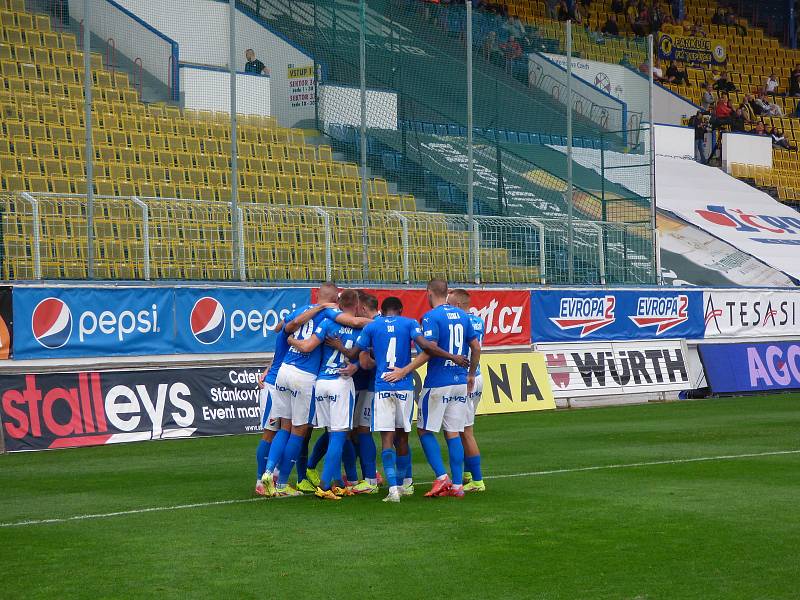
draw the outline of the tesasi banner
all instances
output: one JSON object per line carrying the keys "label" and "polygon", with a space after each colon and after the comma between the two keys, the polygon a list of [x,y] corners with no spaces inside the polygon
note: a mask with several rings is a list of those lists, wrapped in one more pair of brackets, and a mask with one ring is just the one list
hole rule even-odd
{"label": "tesasi banner", "polygon": [[176,332],[173,352],[184,353],[269,352],[274,351],[276,334],[273,330],[278,322],[284,319],[294,308],[308,304],[310,300],[310,290],[306,288],[273,289],[269,288],[223,288],[211,289],[189,288],[175,288]]}
{"label": "tesasi banner", "polygon": [[[546,368],[544,354],[529,351],[514,353],[482,353],[480,364],[483,381],[482,398],[476,414],[481,415],[555,409],[554,399]],[[419,398],[427,368],[424,366],[414,374],[415,388],[415,399]]]}
{"label": "tesasi banner", "polygon": [[558,398],[569,398],[589,396],[660,392],[684,390],[692,387],[689,381],[686,348],[680,340],[654,340],[646,342],[621,342],[562,344],[537,344],[537,350],[544,354],[554,396]]}
{"label": "tesasi banner", "polygon": [[31,450],[99,445],[125,442],[242,433],[260,430],[257,379],[261,370],[254,368],[189,368],[183,369],[12,375],[0,377],[0,413],[8,451]]}
{"label": "tesasi banner", "polygon": [[11,353],[13,340],[12,339],[13,314],[12,307],[12,288],[4,286],[0,288],[0,360],[11,358]]}
{"label": "tesasi banner", "polygon": [[708,382],[713,393],[733,393],[778,390],[800,389],[800,342],[773,342],[754,344],[699,344],[698,349]]}
{"label": "tesasi banner", "polygon": [[[471,312],[480,316],[484,320],[485,330],[484,347],[512,345],[530,345],[530,292],[523,290],[488,289],[484,290],[468,289],[471,297]],[[386,297],[393,296],[398,297],[403,304],[403,315],[418,320],[430,309],[426,291],[422,289],[364,289],[368,292],[377,296],[380,304]],[[316,301],[316,288],[312,292],[312,298]]]}
{"label": "tesasi banner", "polygon": [[532,340],[537,343],[570,341],[651,339],[664,337],[698,339],[703,337],[702,292],[698,291],[612,290],[589,291],[579,290],[533,290],[531,294],[531,306]]}
{"label": "tesasi banner", "polygon": [[166,288],[39,288],[18,287],[13,290],[14,334],[14,357],[18,359],[128,355],[167,354],[174,352],[174,305],[173,290]]}
{"label": "tesasi banner", "polygon": [[782,290],[778,291],[764,290],[729,290],[717,291],[704,291],[705,338],[768,337],[795,336],[800,338],[800,291]]}

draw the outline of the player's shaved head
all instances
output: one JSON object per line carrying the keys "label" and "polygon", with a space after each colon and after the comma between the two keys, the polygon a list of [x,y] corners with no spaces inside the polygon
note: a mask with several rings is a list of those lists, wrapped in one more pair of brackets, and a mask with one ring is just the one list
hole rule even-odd
{"label": "player's shaved head", "polygon": [[402,313],[403,307],[402,303],[400,299],[396,297],[391,296],[384,299],[381,305],[381,311],[384,316],[400,315]]}
{"label": "player's shaved head", "polygon": [[337,286],[332,282],[326,282],[320,286],[319,291],[318,298],[320,303],[327,303],[336,302],[338,297],[339,293]]}
{"label": "player's shaved head", "polygon": [[442,279],[431,279],[428,284],[427,289],[434,297],[441,300],[447,298],[448,288],[448,284],[446,280]]}
{"label": "player's shaved head", "polygon": [[339,296],[339,305],[342,310],[353,311],[358,307],[359,299],[359,293],[355,290],[345,289]]}
{"label": "player's shaved head", "polygon": [[470,307],[470,295],[468,291],[461,288],[450,290],[448,297],[448,301],[450,304],[466,310]]}

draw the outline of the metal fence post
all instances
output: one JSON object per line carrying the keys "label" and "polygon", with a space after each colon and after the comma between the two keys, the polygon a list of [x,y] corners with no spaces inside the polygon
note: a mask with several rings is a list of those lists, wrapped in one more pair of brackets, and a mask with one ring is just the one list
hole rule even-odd
{"label": "metal fence post", "polygon": [[656,268],[659,262],[658,251],[656,240],[657,222],[656,205],[656,181],[655,164],[656,156],[655,152],[654,101],[654,97],[653,93],[654,87],[653,73],[654,59],[653,36],[651,33],[648,37],[649,76],[648,81],[650,136],[649,134],[650,169],[651,231],[654,275],[653,280],[657,286],[661,280],[661,276],[660,271]]}
{"label": "metal fence post", "polygon": [[144,261],[144,280],[151,280],[150,247],[149,216],[149,208],[146,203],[141,200],[137,197],[131,197],[134,203],[141,208],[142,212],[143,225],[142,229]]}
{"label": "metal fence post", "polygon": [[243,262],[244,254],[243,241],[240,235],[241,225],[241,212],[238,207],[238,149],[237,104],[236,52],[236,37],[235,33],[236,9],[236,0],[229,0],[229,60],[230,94],[231,140],[231,213],[232,219],[233,269],[235,274],[238,269],[240,281],[245,279],[245,271]]}
{"label": "metal fence post", "polygon": [[93,171],[94,159],[92,124],[92,87],[93,79],[91,65],[91,33],[90,20],[92,12],[91,7],[91,0],[83,0],[83,42],[84,64],[84,88],[85,150],[86,172],[87,218],[87,271],[89,280],[94,278],[95,264],[94,239],[94,191],[93,187],[94,175]]}
{"label": "metal fence post", "polygon": [[474,271],[473,269],[473,275],[474,283],[479,284],[481,283],[480,258],[480,248],[481,238],[479,224],[478,220],[472,214],[468,218],[468,228],[470,229],[472,236],[472,243],[470,246],[472,250]]}
{"label": "metal fence post", "polygon": [[32,251],[34,263],[34,279],[42,279],[41,264],[41,258],[40,243],[41,239],[39,213],[38,199],[26,192],[21,192],[20,197],[31,203],[32,209],[33,241],[33,246]]}
{"label": "metal fence post", "polygon": [[544,224],[536,219],[530,218],[530,222],[536,227],[537,227],[539,240],[539,267],[540,271],[539,278],[542,285],[546,284],[546,258],[545,254],[546,250],[545,229]]}
{"label": "metal fence post", "polygon": [[239,278],[242,282],[246,280],[246,267],[244,241],[243,216],[243,212],[240,206],[236,205],[236,221],[237,225],[236,232],[236,240],[237,242],[234,247],[234,251],[237,255],[234,262],[238,262]]}
{"label": "metal fence post", "polygon": [[324,221],[325,233],[325,253],[326,275],[326,280],[331,282],[332,278],[332,235],[330,223],[330,217],[329,213],[319,207],[314,207],[315,212],[320,215],[321,215]]}
{"label": "metal fence post", "polygon": [[369,273],[368,246],[368,201],[367,178],[367,108],[366,85],[366,0],[360,0],[360,20],[359,31],[360,61],[359,65],[360,75],[360,106],[361,114],[360,131],[361,187],[362,215],[362,263],[363,279],[367,281]]}
{"label": "metal fence post", "polygon": [[[468,160],[467,169],[467,195],[468,225],[471,230],[477,227],[474,218],[474,192],[473,188],[474,172],[473,123],[473,40],[472,17],[472,2],[470,0],[465,3],[466,7],[466,63],[467,71],[466,76],[467,96],[466,100],[467,108],[467,156]],[[479,247],[477,241],[475,246],[470,248],[469,264],[472,268],[472,275],[475,282],[480,283],[480,272],[478,251]]]}
{"label": "metal fence post", "polygon": [[606,268],[605,261],[604,238],[604,230],[603,226],[595,224],[598,238],[598,253],[599,267],[600,285],[606,285]]}
{"label": "metal fence post", "polygon": [[572,65],[571,61],[572,55],[572,23],[570,19],[566,23],[567,79],[566,92],[567,96],[566,101],[567,152],[567,196],[568,222],[568,246],[567,250],[568,258],[568,277],[569,283],[574,283],[574,278],[573,215],[574,211],[573,202],[573,150],[572,129],[573,131],[572,114]]}
{"label": "metal fence post", "polygon": [[403,281],[406,283],[410,283],[409,245],[408,220],[402,213],[395,211],[390,211],[401,221],[402,233],[403,259],[402,257],[403,273]]}

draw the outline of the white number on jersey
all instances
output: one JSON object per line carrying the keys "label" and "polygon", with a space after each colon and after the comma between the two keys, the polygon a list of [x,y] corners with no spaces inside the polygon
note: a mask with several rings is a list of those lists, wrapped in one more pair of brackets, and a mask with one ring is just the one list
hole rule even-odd
{"label": "white number on jersey", "polygon": [[449,339],[450,344],[449,353],[459,355],[463,353],[464,337],[464,332],[463,325],[459,323],[460,324],[448,324],[450,334]]}
{"label": "white number on jersey", "polygon": [[[326,367],[332,369],[338,366],[341,353],[337,350],[335,350],[326,363]],[[353,346],[353,340],[347,340],[345,343],[345,348],[350,350]]]}
{"label": "white number on jersey", "polygon": [[396,355],[397,337],[390,337],[388,345],[386,359],[387,366],[391,369],[395,367],[397,358]]}
{"label": "white number on jersey", "polygon": [[314,331],[314,325],[313,321],[307,321],[301,328],[296,331],[294,335],[295,339],[302,340],[300,341],[310,338]]}

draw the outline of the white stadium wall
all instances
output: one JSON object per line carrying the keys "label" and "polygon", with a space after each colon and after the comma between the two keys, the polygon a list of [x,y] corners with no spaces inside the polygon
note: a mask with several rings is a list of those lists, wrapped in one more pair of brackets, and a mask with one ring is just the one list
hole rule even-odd
{"label": "white stadium wall", "polygon": [[736,163],[772,168],[772,161],[773,157],[771,136],[760,136],[744,133],[723,133],[722,140],[722,159],[726,172],[731,173],[731,164]]}
{"label": "white stadium wall", "polygon": [[[230,95],[226,93],[209,94],[209,90],[228,90],[230,85],[230,76],[227,69],[181,65],[180,72],[181,89],[184,96],[184,104],[187,109],[230,112]],[[237,107],[237,114],[270,116],[271,78],[245,73],[237,73],[236,79],[237,83],[236,93]]]}
{"label": "white stadium wall", "polygon": [[[319,117],[324,129],[331,124],[357,126],[361,125],[360,89],[346,86],[328,84],[319,87]],[[397,130],[397,94],[389,91],[368,90],[366,101],[366,124],[368,128]]]}

